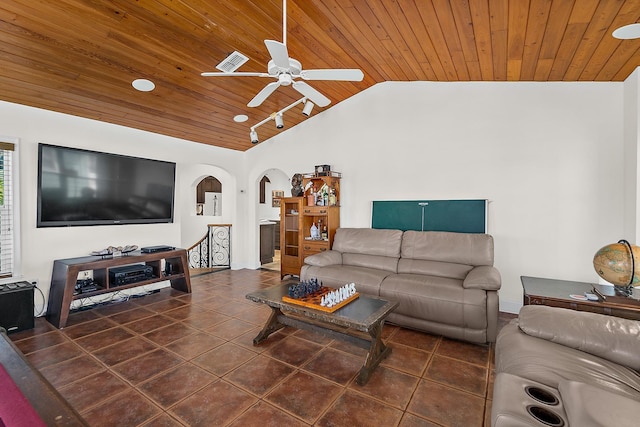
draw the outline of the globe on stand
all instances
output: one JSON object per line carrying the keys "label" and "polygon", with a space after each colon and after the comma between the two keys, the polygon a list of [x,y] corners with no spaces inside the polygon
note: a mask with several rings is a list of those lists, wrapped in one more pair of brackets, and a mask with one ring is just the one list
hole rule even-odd
{"label": "globe on stand", "polygon": [[627,296],[631,295],[634,285],[640,282],[640,247],[631,244],[625,240],[620,240],[619,242],[607,245],[598,250],[594,256],[593,263],[595,270],[600,277],[614,285],[617,292]]}

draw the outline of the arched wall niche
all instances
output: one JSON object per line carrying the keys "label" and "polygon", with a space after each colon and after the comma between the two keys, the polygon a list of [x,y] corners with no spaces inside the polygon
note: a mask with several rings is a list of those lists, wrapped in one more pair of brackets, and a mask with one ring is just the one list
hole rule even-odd
{"label": "arched wall niche", "polygon": [[222,216],[222,183],[216,178],[212,176],[205,176],[196,186],[196,215],[209,216]]}

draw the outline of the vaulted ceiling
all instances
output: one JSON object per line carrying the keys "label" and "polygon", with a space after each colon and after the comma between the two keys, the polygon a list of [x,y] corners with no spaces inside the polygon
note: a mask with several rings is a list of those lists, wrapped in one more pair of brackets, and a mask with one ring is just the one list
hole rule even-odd
{"label": "vaulted ceiling", "polygon": [[[17,103],[136,128],[206,144],[243,151],[250,148],[249,127],[302,98],[291,86],[279,87],[260,107],[250,108],[245,105],[272,79],[257,77],[201,77],[200,72],[211,71],[233,51],[239,51],[250,58],[238,71],[265,72],[269,56],[264,39],[282,41],[282,0],[3,0],[0,4],[0,100]],[[362,82],[318,81],[306,82],[332,100],[328,108],[379,82],[395,81],[623,81],[640,63],[640,40],[617,40],[610,35],[615,28],[640,21],[640,0],[289,0],[287,6],[287,44],[290,56],[301,62],[304,69],[335,68],[360,68],[365,76]],[[305,119],[300,106],[285,114],[285,128],[279,131],[269,123],[258,128],[261,142]],[[137,78],[150,79],[157,87],[152,92],[137,92],[130,83]],[[240,113],[249,116],[248,122],[236,123],[232,118]],[[316,106],[312,115],[324,110]]]}

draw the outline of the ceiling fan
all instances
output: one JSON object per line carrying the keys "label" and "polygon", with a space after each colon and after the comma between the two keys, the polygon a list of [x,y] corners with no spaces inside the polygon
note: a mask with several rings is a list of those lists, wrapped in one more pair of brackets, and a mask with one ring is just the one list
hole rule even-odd
{"label": "ceiling fan", "polygon": [[294,79],[311,80],[354,81],[362,81],[364,74],[360,69],[321,69],[303,70],[300,62],[289,57],[286,41],[286,0],[283,0],[283,42],[268,40],[264,41],[271,58],[267,66],[268,73],[252,72],[204,72],[200,74],[205,77],[232,76],[257,77],[269,77],[277,80],[266,85],[246,106],[251,107],[257,107],[280,86],[290,86],[318,106],[324,107],[330,104],[331,100],[304,81],[298,81]]}

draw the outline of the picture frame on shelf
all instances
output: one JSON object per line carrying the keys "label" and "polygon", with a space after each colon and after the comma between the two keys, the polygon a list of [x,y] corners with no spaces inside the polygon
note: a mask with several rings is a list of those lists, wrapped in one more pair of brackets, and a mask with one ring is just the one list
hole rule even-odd
{"label": "picture frame on shelf", "polygon": [[284,197],[284,190],[272,190],[272,207],[280,207],[281,205],[281,201],[280,199]]}

